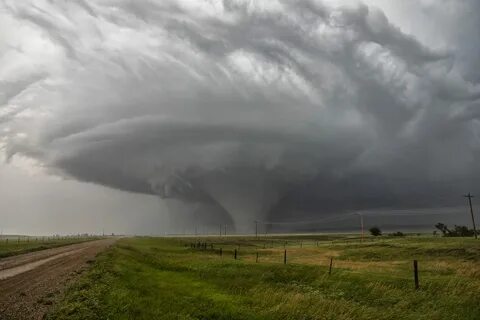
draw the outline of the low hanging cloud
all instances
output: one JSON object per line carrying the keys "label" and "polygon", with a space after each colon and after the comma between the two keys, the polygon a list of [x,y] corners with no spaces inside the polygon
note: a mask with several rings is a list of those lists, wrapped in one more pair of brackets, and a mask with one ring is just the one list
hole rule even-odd
{"label": "low hanging cloud", "polygon": [[[338,211],[360,208],[445,205],[450,203],[445,197],[450,192],[464,192],[479,178],[480,142],[480,74],[465,67],[480,62],[465,60],[475,48],[467,43],[453,47],[435,46],[403,32],[380,9],[363,4],[338,6],[326,1],[152,1],[138,2],[114,0],[101,2],[4,1],[0,6],[2,37],[0,41],[0,124],[3,130],[1,143],[9,160],[19,154],[34,159],[51,173],[127,191],[159,195],[187,220],[196,212],[215,221],[232,221],[239,230],[255,219],[275,219],[304,212]],[[466,12],[476,7],[475,1],[465,1],[458,7]],[[472,41],[479,43],[478,36],[472,33]]]}

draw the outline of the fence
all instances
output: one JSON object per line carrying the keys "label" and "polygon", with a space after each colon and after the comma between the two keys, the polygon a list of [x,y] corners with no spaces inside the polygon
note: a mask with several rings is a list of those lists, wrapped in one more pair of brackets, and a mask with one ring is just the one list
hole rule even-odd
{"label": "fence", "polygon": [[[211,252],[215,252],[221,257],[223,258],[224,249],[221,246],[217,249],[215,248],[213,243],[208,244],[207,242],[197,242],[195,243],[190,243],[190,248],[205,251],[209,248]],[[413,260],[413,270],[414,286],[417,291],[420,287],[419,282],[418,263],[418,260]],[[286,265],[287,263],[287,250],[288,240],[283,243],[284,250],[283,255],[283,264]],[[334,258],[330,256],[328,267],[328,275],[332,274]],[[238,261],[239,257],[239,246],[233,249],[233,259]],[[259,263],[259,259],[260,255],[258,250],[254,254],[255,263]],[[299,247],[304,248],[304,241],[300,241]],[[315,241],[314,244],[315,247],[319,247],[319,241]],[[266,249],[266,244],[264,243],[262,248]],[[270,248],[274,248],[273,242]]]}

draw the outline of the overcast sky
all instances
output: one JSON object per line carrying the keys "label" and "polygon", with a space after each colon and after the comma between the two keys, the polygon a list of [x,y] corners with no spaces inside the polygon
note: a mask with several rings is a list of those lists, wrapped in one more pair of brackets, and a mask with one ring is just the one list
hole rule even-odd
{"label": "overcast sky", "polygon": [[5,161],[0,167],[0,228],[6,233],[49,233],[92,232],[141,233],[190,232],[196,227],[212,230],[225,223],[238,232],[250,231],[253,221],[305,221],[350,215],[353,211],[378,216],[376,222],[393,228],[410,225],[425,226],[439,221],[468,223],[462,193],[479,193],[480,165],[480,4],[477,0],[331,1],[191,1],[134,1],[126,0],[32,1],[0,0],[0,151]]}

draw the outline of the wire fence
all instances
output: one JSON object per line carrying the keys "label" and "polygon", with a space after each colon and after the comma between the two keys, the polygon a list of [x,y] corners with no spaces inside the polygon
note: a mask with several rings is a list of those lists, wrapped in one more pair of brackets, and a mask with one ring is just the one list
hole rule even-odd
{"label": "wire fence", "polygon": [[[195,251],[200,251],[212,253],[223,259],[241,260],[258,263],[274,263],[278,264],[282,263],[285,265],[292,263],[300,263],[311,258],[319,258],[319,252],[311,252],[307,253],[309,249],[322,247],[322,244],[331,246],[333,242],[321,243],[318,241],[286,241],[282,244],[278,240],[269,243],[273,246],[269,247],[256,244],[252,245],[244,245],[248,248],[241,251],[241,245],[228,243],[209,243],[204,241],[200,241],[185,243],[185,247]],[[316,264],[327,267],[327,274],[331,276],[335,268],[335,256],[321,256],[323,262]],[[412,269],[414,287],[417,291],[420,287],[419,276],[418,260],[413,260]],[[359,242],[359,239],[348,239],[350,241],[355,241],[360,244],[364,244],[373,242],[376,240],[370,239]],[[343,244],[348,244],[348,242],[344,240]],[[225,245],[227,245],[228,249],[224,249]],[[399,277],[391,274],[392,277]],[[289,254],[293,252],[293,256]]]}

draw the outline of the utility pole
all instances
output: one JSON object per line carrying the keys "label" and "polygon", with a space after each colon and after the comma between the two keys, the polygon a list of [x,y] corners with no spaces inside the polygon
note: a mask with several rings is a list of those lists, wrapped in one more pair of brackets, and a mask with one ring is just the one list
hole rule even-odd
{"label": "utility pole", "polygon": [[257,220],[253,221],[255,222],[255,238],[258,238],[258,221]]}
{"label": "utility pole", "polygon": [[477,234],[475,222],[473,210],[472,205],[471,198],[474,197],[474,196],[469,193],[466,195],[463,196],[467,198],[468,198],[469,206],[470,206],[470,210],[472,221],[474,233],[475,239],[477,239]]}
{"label": "utility pole", "polygon": [[225,223],[224,228],[224,234],[226,237],[227,233],[227,226]]}
{"label": "utility pole", "polygon": [[361,240],[363,243],[364,239],[364,226],[363,215],[360,213],[355,213],[355,214],[360,216],[361,230]]}
{"label": "utility pole", "polygon": [[364,223],[363,216],[364,215],[360,214],[361,225],[362,239],[362,243],[364,240]]}
{"label": "utility pole", "polygon": [[220,223],[220,238],[222,235],[222,226]]}

